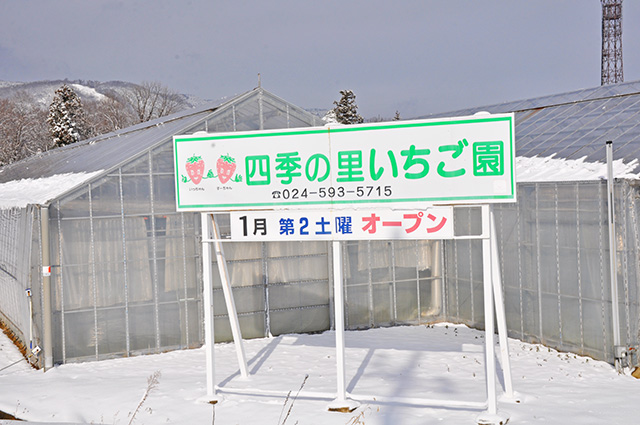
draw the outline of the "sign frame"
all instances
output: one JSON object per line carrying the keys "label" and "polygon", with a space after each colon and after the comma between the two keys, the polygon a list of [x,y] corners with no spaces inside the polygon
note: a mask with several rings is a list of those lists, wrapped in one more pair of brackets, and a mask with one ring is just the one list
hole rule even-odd
{"label": "sign frame", "polygon": [[[349,125],[335,125],[297,129],[179,135],[173,138],[175,168],[176,210],[181,211],[224,211],[257,209],[324,208],[343,209],[372,207],[385,208],[412,208],[434,205],[503,203],[516,201],[514,114],[481,115],[431,120],[401,121],[392,123]],[[487,154],[499,159],[500,174],[489,172],[474,168]],[[499,154],[474,152],[489,143],[503,143]],[[257,173],[269,173],[268,180],[249,182]],[[347,153],[359,153],[360,157],[346,157]],[[266,165],[252,162],[259,157]],[[217,157],[215,169],[210,166]],[[408,141],[400,145],[398,139]]]}

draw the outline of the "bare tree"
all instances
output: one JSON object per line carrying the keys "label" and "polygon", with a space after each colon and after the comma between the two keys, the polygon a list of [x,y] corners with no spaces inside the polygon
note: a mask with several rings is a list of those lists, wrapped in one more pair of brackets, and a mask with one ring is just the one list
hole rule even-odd
{"label": "bare tree", "polygon": [[122,129],[133,125],[136,121],[136,116],[131,108],[123,97],[114,92],[105,94],[105,98],[101,100],[85,103],[85,109],[87,116],[87,120],[93,136],[107,133]]}
{"label": "bare tree", "polygon": [[5,165],[19,160],[36,153],[48,150],[53,146],[49,137],[46,124],[46,111],[38,107],[36,102],[24,92],[19,92],[11,98],[0,100],[0,165]]}
{"label": "bare tree", "polygon": [[134,86],[132,90],[126,96],[128,103],[133,109],[136,116],[137,122],[141,123],[179,111],[184,108],[184,102],[178,93],[172,90],[158,82],[144,82],[139,85]]}

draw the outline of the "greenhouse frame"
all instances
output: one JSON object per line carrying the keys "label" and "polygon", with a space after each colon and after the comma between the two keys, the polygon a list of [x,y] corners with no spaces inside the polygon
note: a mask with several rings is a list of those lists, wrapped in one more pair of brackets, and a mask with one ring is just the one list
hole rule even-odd
{"label": "greenhouse frame", "polygon": [[[18,191],[25,198],[0,204],[0,319],[24,347],[42,346],[45,352],[35,359],[38,366],[127,356],[200,346],[204,343],[200,227],[199,213],[176,212],[172,136],[182,134],[322,126],[321,119],[259,87],[230,100],[185,111],[32,157],[0,169],[0,197]],[[518,178],[518,203],[495,206],[509,336],[613,362],[615,354],[612,335],[606,183],[601,174],[585,178]],[[637,214],[638,180],[635,174],[640,143],[640,83],[634,82],[425,117],[472,115],[479,111],[515,113],[517,156],[523,158],[575,161],[582,165],[604,163],[604,141],[613,140],[620,171],[616,180],[616,246],[622,345],[628,349],[638,346],[640,252]],[[483,327],[481,249],[478,241],[399,241],[343,241],[346,323],[348,329],[450,321]],[[318,332],[333,328],[331,245],[326,242],[224,242],[224,246],[243,337],[250,338],[300,332]],[[214,282],[215,340],[230,341],[232,337],[219,279]],[[475,208],[456,208],[456,227],[472,229],[478,223]],[[224,236],[229,234],[228,217],[223,214],[216,215]]]}

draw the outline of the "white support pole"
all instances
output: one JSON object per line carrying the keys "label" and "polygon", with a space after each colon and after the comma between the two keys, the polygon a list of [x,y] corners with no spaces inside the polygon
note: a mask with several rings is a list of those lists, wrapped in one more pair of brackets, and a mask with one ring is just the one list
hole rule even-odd
{"label": "white support pole", "polygon": [[501,355],[501,362],[504,380],[505,397],[514,399],[508,344],[508,337],[506,321],[506,317],[500,270],[499,255],[494,211],[492,206],[490,212],[491,217],[490,224],[490,232],[492,271],[492,276],[494,297],[499,340]]}
{"label": "white support pole", "polygon": [[358,407],[359,403],[347,399],[346,394],[345,348],[344,333],[345,324],[344,315],[344,289],[342,269],[342,246],[340,241],[332,241],[333,262],[334,298],[334,317],[336,341],[336,360],[337,382],[337,391],[336,398],[328,407],[330,411],[350,412],[354,410]]}
{"label": "white support pole", "polygon": [[484,304],[485,326],[485,360],[487,395],[487,410],[479,415],[476,420],[479,425],[497,425],[506,424],[509,418],[506,413],[499,414],[497,407],[496,384],[495,343],[494,303],[491,236],[491,217],[489,205],[482,205],[482,214],[483,236],[482,243],[483,265],[483,284]]}
{"label": "white support pole", "polygon": [[246,357],[235,303],[231,287],[230,276],[228,270],[223,248],[220,239],[220,232],[215,217],[211,214],[211,219],[213,224],[214,242],[216,257],[224,295],[234,341],[241,377],[248,378],[248,370]]}
{"label": "white support pole", "polygon": [[[53,326],[51,282],[50,273],[43,273],[42,279],[43,315],[43,332],[44,354],[44,372],[53,368]],[[42,259],[42,266],[47,268],[51,266],[50,257],[49,222],[49,208],[45,206],[40,209],[41,229]]]}
{"label": "white support pole", "polygon": [[[486,354],[485,358],[486,364],[487,404],[487,412],[492,415],[497,414],[496,381],[496,373],[494,339],[494,314],[492,276],[491,249],[491,242],[490,238],[484,238],[482,242],[483,266],[483,277],[485,328],[485,348]],[[489,216],[489,205],[482,205],[483,224],[486,223]]]}
{"label": "white support pole", "polygon": [[[610,277],[612,305],[612,326],[614,351],[620,346],[620,330],[618,292],[617,273],[617,252],[615,228],[615,206],[614,187],[613,164],[613,141],[606,141],[606,148],[607,170],[608,216],[609,243],[610,259]],[[616,369],[619,373],[621,370],[620,358],[616,355],[614,360]]]}
{"label": "white support pole", "polygon": [[215,383],[214,326],[213,320],[214,316],[212,290],[213,292],[212,277],[212,263],[211,252],[209,243],[203,241],[211,238],[210,220],[207,213],[201,213],[202,251],[203,277],[203,292],[204,314],[205,342],[207,398],[209,402],[217,402]]}
{"label": "white support pole", "polygon": [[333,249],[333,266],[334,288],[335,327],[336,341],[337,382],[337,401],[346,401],[346,387],[345,383],[346,379],[345,366],[344,318],[344,294],[342,270],[342,249],[340,242],[335,241],[332,243]]}

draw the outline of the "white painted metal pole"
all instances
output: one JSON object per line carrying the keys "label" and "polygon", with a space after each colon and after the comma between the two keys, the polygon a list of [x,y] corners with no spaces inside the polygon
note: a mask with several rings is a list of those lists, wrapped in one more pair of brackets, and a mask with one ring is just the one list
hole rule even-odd
{"label": "white painted metal pole", "polygon": [[[42,281],[43,293],[43,323],[44,361],[44,371],[50,370],[53,366],[53,352],[52,307],[51,280],[50,273],[43,273]],[[42,257],[42,267],[51,267],[50,256],[49,223],[49,212],[48,207],[44,206],[40,209],[41,229]]]}
{"label": "white painted metal pole", "polygon": [[[496,383],[496,371],[494,345],[494,307],[493,302],[492,279],[491,246],[491,242],[490,238],[482,238],[483,268],[484,311],[485,319],[485,349],[487,396],[487,412],[491,415],[497,415]],[[489,205],[482,205],[483,224],[489,222]]]}
{"label": "white painted metal pole", "polygon": [[211,215],[213,226],[215,252],[220,276],[233,337],[241,376],[244,378],[248,378],[248,370],[246,357],[235,303],[231,286],[230,277],[228,270],[223,248],[220,239],[220,232],[215,217]]}
{"label": "white painted metal pole", "polygon": [[[214,321],[213,300],[212,293],[213,289],[212,278],[212,262],[210,246],[208,242],[202,242],[203,285],[204,320],[205,336],[206,371],[207,397],[213,400],[216,396],[215,383],[214,328]],[[201,213],[201,227],[202,239],[206,240],[211,238],[209,213]]]}
{"label": "white painted metal pole", "polygon": [[340,241],[333,241],[332,245],[333,257],[334,300],[334,304],[335,318],[334,317],[336,340],[336,353],[337,375],[337,401],[346,401],[345,354],[344,331],[345,324],[344,317],[344,295],[342,265],[342,247]]}
{"label": "white painted metal pole", "polygon": [[500,270],[499,254],[497,242],[497,236],[494,211],[492,206],[491,209],[490,232],[492,271],[492,277],[494,297],[500,349],[501,353],[501,362],[503,373],[505,388],[505,396],[509,398],[514,398],[508,344],[508,338],[506,321],[506,317]]}
{"label": "white painted metal pole", "polygon": [[[613,343],[615,348],[620,345],[620,329],[619,316],[618,293],[617,270],[615,222],[615,209],[613,163],[613,141],[606,141],[607,174],[608,206],[609,252],[610,250],[610,276],[611,288],[612,310]],[[619,371],[622,369],[618,359],[616,357],[615,362],[616,369]]]}

